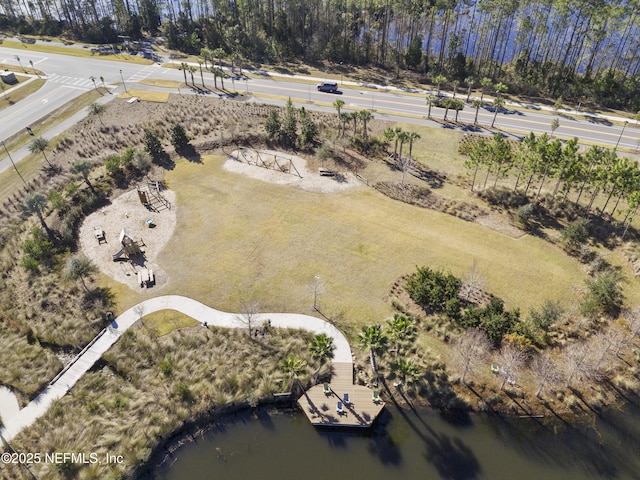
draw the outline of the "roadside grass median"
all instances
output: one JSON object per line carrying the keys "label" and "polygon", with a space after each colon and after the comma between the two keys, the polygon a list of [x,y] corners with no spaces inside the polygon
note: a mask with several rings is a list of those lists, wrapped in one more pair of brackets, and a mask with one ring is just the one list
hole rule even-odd
{"label": "roadside grass median", "polygon": [[90,48],[86,48],[68,47],[56,45],[48,45],[39,43],[31,44],[19,42],[12,40],[4,40],[0,45],[0,47],[19,49],[27,51],[33,51],[70,56],[116,61],[134,64],[149,65],[154,64],[153,60],[143,58],[139,55],[131,55],[127,53],[120,53],[103,55],[92,52]]}

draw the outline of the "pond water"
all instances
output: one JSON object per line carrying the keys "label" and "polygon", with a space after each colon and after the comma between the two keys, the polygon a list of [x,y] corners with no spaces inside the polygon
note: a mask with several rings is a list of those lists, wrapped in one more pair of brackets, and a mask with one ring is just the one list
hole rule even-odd
{"label": "pond water", "polygon": [[558,419],[547,426],[539,419],[501,418],[485,415],[476,415],[446,418],[434,411],[401,411],[389,405],[373,428],[366,432],[319,430],[311,426],[302,413],[294,412],[269,414],[265,411],[238,414],[217,423],[197,442],[187,444],[175,453],[171,465],[155,471],[155,478],[166,480],[218,478],[228,480],[243,480],[257,478],[264,480],[301,479],[311,480],[346,479],[387,480],[391,478],[416,479],[545,479],[640,479],[640,405],[629,404],[619,411],[610,411],[577,427],[569,427]]}

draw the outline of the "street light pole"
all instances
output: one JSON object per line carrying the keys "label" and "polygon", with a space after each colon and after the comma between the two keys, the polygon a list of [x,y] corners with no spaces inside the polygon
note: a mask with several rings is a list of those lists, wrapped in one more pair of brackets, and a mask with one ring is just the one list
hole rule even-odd
{"label": "street light pole", "polygon": [[120,73],[123,84],[124,89],[127,94],[127,90],[125,82],[123,76],[122,70],[120,68]]}
{"label": "street light pole", "polygon": [[620,142],[623,135],[625,129],[628,123],[629,122],[625,121],[623,127],[619,136],[616,144],[614,148],[614,149],[618,149],[617,148]]}
{"label": "street light pole", "polygon": [[25,186],[28,190],[28,186],[26,182],[22,176],[17,168],[6,145],[4,141],[2,141],[3,146],[13,166],[20,178],[23,182]]}

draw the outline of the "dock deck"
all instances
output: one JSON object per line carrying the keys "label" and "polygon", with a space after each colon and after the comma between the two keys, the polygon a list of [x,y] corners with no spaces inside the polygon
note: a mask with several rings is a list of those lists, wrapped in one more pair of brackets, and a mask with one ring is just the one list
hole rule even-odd
{"label": "dock deck", "polygon": [[[299,405],[311,423],[317,426],[361,427],[365,428],[371,426],[384,407],[384,401],[373,402],[373,390],[363,386],[353,384],[353,365],[349,363],[333,363],[333,376],[329,385],[330,389],[329,393],[325,393],[323,384],[316,385],[305,392],[298,400]],[[343,403],[343,413],[339,414],[337,410],[338,401]],[[344,394],[349,395],[349,404],[344,403]]]}

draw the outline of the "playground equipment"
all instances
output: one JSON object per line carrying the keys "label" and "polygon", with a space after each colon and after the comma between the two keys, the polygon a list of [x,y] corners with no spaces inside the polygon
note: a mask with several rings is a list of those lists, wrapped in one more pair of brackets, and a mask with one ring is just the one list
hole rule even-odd
{"label": "playground equipment", "polygon": [[141,203],[150,210],[157,212],[164,209],[171,209],[171,204],[162,194],[162,183],[156,180],[147,179],[146,184],[138,184],[137,188],[137,192]]}
{"label": "playground equipment", "polygon": [[143,253],[139,246],[144,246],[144,242],[142,240],[136,241],[127,234],[124,228],[120,232],[119,238],[119,242],[122,248],[116,253],[112,255],[113,261],[117,261],[125,258],[129,260],[134,257]]}
{"label": "playground equipment", "polygon": [[240,148],[240,149],[232,153],[232,157],[239,161],[243,161],[249,164],[259,166],[264,168],[294,175],[303,178],[302,176],[291,159],[285,156],[279,155],[275,152],[250,149],[246,148]]}

